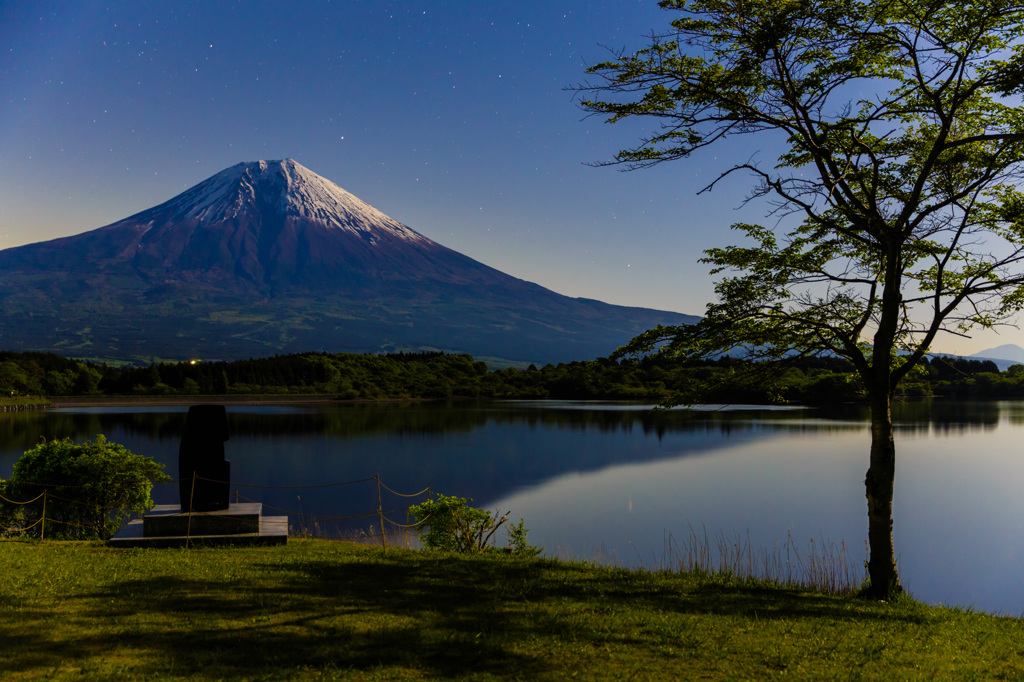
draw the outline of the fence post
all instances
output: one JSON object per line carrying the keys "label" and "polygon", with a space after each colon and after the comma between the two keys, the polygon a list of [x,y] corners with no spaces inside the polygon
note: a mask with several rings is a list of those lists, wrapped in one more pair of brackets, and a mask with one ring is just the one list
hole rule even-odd
{"label": "fence post", "polygon": [[382,508],[382,500],[379,476],[379,471],[375,476],[377,484],[378,500],[378,509],[380,520],[382,547],[382,551],[386,552],[386,541],[384,531],[384,520]]}
{"label": "fence post", "polygon": [[409,531],[409,521],[410,517],[409,514],[410,508],[407,504],[406,511],[406,519],[405,542],[405,548],[409,550],[409,543],[408,539]]}
{"label": "fence post", "polygon": [[190,543],[190,528],[193,508],[194,488],[196,477],[196,473],[194,470],[189,502],[187,531],[186,536],[186,548],[188,548]]}
{"label": "fence post", "polygon": [[47,491],[44,488],[43,501],[43,509],[41,525],[41,540],[45,540],[45,531],[46,509],[46,495]]}
{"label": "fence post", "polygon": [[239,502],[239,492],[236,488],[236,506]]}

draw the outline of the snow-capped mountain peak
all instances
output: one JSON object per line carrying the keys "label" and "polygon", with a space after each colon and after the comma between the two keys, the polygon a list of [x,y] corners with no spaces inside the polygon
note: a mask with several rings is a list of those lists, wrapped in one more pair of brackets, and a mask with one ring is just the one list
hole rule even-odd
{"label": "snow-capped mountain peak", "polygon": [[421,242],[429,240],[292,159],[240,163],[222,171],[147,213],[171,213],[183,220],[194,219],[201,225],[209,225],[232,219],[258,207],[269,208],[284,217],[318,223],[324,226],[360,233],[374,241],[374,233],[382,232],[408,241]]}
{"label": "snow-capped mountain peak", "polygon": [[558,362],[603,355],[654,325],[693,323],[697,318],[569,298],[500,272],[420,235],[293,160],[247,162],[228,168],[160,205],[111,224],[68,237],[0,250],[0,333],[7,348],[43,350],[113,358],[190,357],[260,357],[271,353],[316,350],[360,352],[414,348],[440,348],[503,358]]}

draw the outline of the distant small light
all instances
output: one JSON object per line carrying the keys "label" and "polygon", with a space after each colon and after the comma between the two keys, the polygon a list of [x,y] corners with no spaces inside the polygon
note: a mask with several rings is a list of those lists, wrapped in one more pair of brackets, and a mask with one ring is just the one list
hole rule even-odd
{"label": "distant small light", "polygon": [[196,365],[196,360],[191,360],[190,364],[194,365],[195,363]]}

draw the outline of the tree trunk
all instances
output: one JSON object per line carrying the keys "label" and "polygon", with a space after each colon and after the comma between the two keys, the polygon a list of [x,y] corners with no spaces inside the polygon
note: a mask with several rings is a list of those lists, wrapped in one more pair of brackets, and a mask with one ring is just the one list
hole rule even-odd
{"label": "tree trunk", "polygon": [[870,582],[870,595],[880,599],[886,599],[902,592],[896,565],[892,532],[892,507],[895,466],[895,450],[891,412],[891,395],[887,389],[872,391],[871,406],[872,438],[869,469],[865,481],[869,520],[869,541],[870,557],[868,567]]}

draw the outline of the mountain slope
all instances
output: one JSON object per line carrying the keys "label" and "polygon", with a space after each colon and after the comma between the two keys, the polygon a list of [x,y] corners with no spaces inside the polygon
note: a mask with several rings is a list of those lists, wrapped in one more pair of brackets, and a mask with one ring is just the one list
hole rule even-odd
{"label": "mountain slope", "polygon": [[520,361],[554,362],[606,355],[638,333],[657,324],[680,324],[696,317],[567,297],[500,272],[426,238],[290,159],[237,164],[162,204],[105,227],[70,237],[0,251],[0,346],[15,349],[37,349],[95,357],[241,357],[302,350],[370,352],[400,348],[435,348]]}
{"label": "mountain slope", "polygon": [[974,354],[970,357],[975,358],[996,359],[1008,361],[1012,361],[1016,363],[1024,363],[1024,348],[1015,344],[1006,344],[984,350]]}

